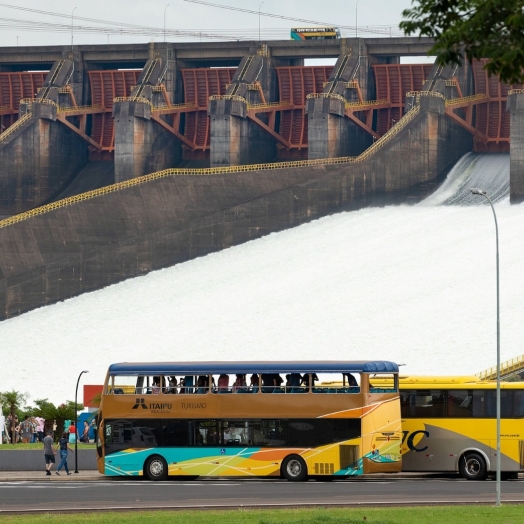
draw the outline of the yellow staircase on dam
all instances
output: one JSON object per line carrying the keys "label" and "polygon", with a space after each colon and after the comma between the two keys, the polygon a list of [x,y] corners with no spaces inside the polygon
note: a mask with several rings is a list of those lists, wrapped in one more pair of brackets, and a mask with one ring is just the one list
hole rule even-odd
{"label": "yellow staircase on dam", "polygon": [[[524,355],[520,355],[511,359],[500,364],[500,374],[501,378],[507,378],[511,376],[516,375],[521,371],[524,371]],[[481,380],[496,380],[497,374],[497,366],[493,366],[475,375]]]}

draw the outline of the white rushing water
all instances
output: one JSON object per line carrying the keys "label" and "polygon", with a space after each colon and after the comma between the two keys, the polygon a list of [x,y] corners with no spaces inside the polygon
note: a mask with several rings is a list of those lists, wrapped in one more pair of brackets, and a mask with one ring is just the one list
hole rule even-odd
{"label": "white rushing water", "polygon": [[[78,372],[85,369],[91,372],[83,376],[81,384],[102,384],[108,364],[119,361],[293,359],[385,359],[404,364],[403,372],[426,374],[471,374],[496,364],[496,326],[495,241],[493,213],[484,206],[432,206],[426,205],[363,209],[355,212],[342,213],[94,292],[0,323],[2,346],[0,391],[14,389],[29,393],[31,399],[48,398],[55,403],[73,399]],[[507,196],[495,205],[500,233],[501,303],[501,351],[502,361],[523,353],[521,328],[524,308],[524,205],[510,206]],[[477,159],[477,164],[493,158]]]}

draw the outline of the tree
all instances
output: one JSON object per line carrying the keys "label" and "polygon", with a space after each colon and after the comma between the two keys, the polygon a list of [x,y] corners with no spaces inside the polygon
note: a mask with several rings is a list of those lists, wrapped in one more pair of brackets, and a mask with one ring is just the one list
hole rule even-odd
{"label": "tree", "polygon": [[[40,399],[35,401],[36,407],[34,410],[34,415],[39,416],[45,419],[45,425],[46,431],[53,428],[53,420],[56,424],[56,430],[55,439],[60,437],[64,430],[66,420],[74,420],[76,415],[75,410],[75,403],[71,401],[56,406],[46,399]],[[80,411],[83,409],[83,405],[77,403],[77,410]]]}
{"label": "tree", "polygon": [[27,394],[23,394],[17,391],[13,390],[10,392],[5,392],[0,395],[0,404],[7,406],[9,414],[11,415],[11,425],[10,429],[11,433],[11,443],[16,445],[15,426],[16,426],[15,421],[16,412],[24,405],[27,399]]}
{"label": "tree", "polygon": [[414,7],[403,11],[402,15],[405,19],[399,25],[407,35],[417,34],[434,38],[436,42],[428,54],[436,56],[436,62],[442,65],[452,63],[461,65],[466,60],[488,58],[486,69],[490,75],[498,75],[502,81],[512,84],[524,82],[524,0],[413,0]]}

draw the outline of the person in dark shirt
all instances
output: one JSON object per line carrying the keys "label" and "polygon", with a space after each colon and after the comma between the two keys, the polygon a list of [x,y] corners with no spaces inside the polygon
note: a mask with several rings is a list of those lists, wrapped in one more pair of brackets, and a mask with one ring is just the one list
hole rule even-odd
{"label": "person in dark shirt", "polygon": [[55,455],[56,451],[53,448],[54,441],[53,438],[53,431],[50,430],[45,438],[43,443],[44,453],[46,465],[46,475],[51,475],[51,471],[52,467],[55,462]]}
{"label": "person in dark shirt", "polygon": [[66,432],[64,432],[58,442],[56,446],[56,450],[60,449],[60,455],[61,461],[56,471],[56,475],[60,475],[59,471],[63,467],[65,468],[67,475],[72,475],[69,471],[67,460],[68,460],[68,451],[74,451],[70,448],[69,443],[68,436]]}

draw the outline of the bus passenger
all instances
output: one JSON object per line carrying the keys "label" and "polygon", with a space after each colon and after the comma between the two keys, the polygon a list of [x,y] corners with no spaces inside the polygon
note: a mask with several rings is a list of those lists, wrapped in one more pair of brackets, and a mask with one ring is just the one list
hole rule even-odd
{"label": "bus passenger", "polygon": [[172,394],[176,394],[177,392],[177,380],[175,376],[171,376],[173,377],[169,377],[169,387],[167,391],[167,393]]}
{"label": "bus passenger", "polygon": [[358,387],[358,384],[355,378],[351,373],[343,374],[343,375],[347,380],[349,388],[350,387]]}
{"label": "bus passenger", "polygon": [[211,428],[207,431],[206,444],[209,445],[217,445],[217,434],[215,430],[216,429]]}
{"label": "bus passenger", "polygon": [[294,387],[300,387],[302,380],[302,375],[299,373],[291,373],[290,376],[289,382],[289,386]]}
{"label": "bus passenger", "polygon": [[250,379],[250,387],[251,387],[253,392],[256,393],[258,392],[259,388],[259,376],[256,374],[252,374],[252,375]]}
{"label": "bus passenger", "polygon": [[218,381],[218,391],[221,392],[228,391],[229,383],[229,376],[226,374],[220,374]]}
{"label": "bus passenger", "polygon": [[[319,380],[317,374],[315,373],[307,374],[307,373],[303,375],[302,380],[302,384],[306,386],[309,386],[310,382],[312,387],[315,387],[315,383]],[[310,379],[311,376],[311,380]]]}
{"label": "bus passenger", "polygon": [[196,393],[199,394],[204,394],[207,392],[208,388],[208,377],[206,376],[199,376],[198,378],[197,385],[197,389]]}
{"label": "bus passenger", "polygon": [[244,391],[246,387],[246,384],[245,375],[241,374],[236,374],[236,379],[234,383],[233,384],[232,391],[235,393],[239,391],[240,390]]}
{"label": "bus passenger", "polygon": [[151,389],[152,394],[159,394],[160,392],[160,377],[156,376],[154,378],[153,376],[152,391]]}
{"label": "bus passenger", "polygon": [[262,392],[265,393],[273,393],[275,384],[274,374],[261,374],[262,386]]}

